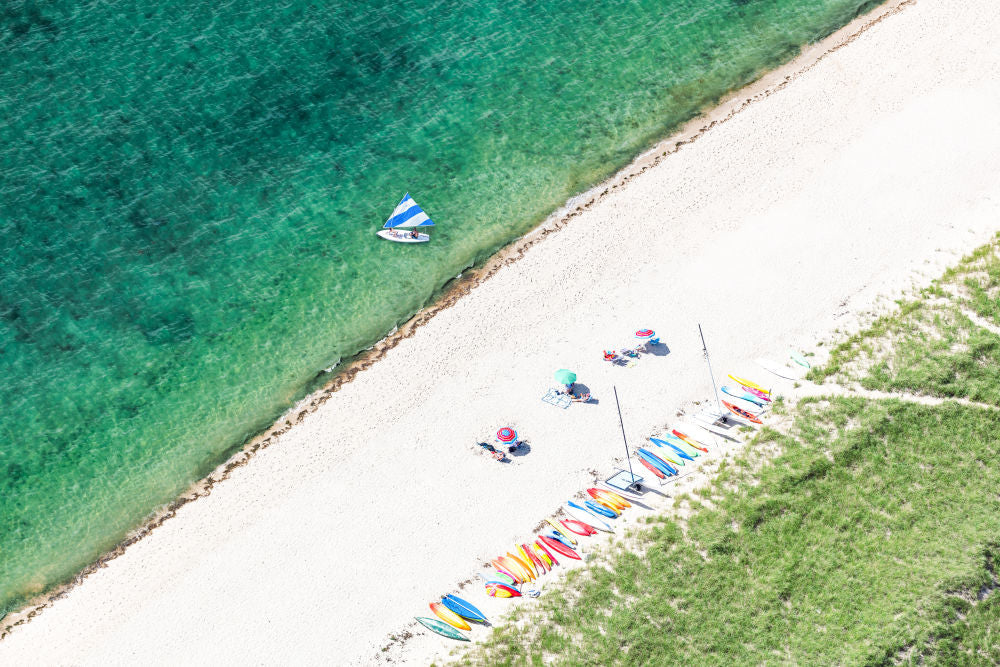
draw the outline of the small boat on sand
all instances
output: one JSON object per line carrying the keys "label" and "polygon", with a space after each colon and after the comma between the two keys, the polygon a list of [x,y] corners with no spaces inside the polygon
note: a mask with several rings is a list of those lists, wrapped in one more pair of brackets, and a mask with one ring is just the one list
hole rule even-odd
{"label": "small boat on sand", "polygon": [[431,239],[428,234],[419,232],[417,228],[427,228],[434,226],[433,222],[407,192],[394,210],[382,229],[377,232],[378,236],[391,241],[403,243],[422,243],[427,242]]}

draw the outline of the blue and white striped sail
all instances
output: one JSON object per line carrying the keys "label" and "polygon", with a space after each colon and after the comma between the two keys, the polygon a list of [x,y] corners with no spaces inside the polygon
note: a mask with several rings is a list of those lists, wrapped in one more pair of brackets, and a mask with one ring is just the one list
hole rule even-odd
{"label": "blue and white striped sail", "polygon": [[434,224],[424,211],[417,204],[407,192],[384,225],[385,229],[396,228],[421,227],[433,226]]}

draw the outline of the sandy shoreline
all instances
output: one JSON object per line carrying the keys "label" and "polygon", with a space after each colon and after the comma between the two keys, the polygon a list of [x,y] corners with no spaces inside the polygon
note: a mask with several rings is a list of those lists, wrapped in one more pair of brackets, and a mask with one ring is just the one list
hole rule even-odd
{"label": "sandy shoreline", "polygon": [[[1000,99],[986,37],[997,27],[986,3],[967,3],[960,8],[924,1],[877,25],[844,49],[825,46],[826,59],[806,54],[790,66],[797,84],[786,87],[789,67],[772,74],[651,151],[615,178],[574,201],[590,203],[561,213],[494,260],[451,295],[371,352],[379,364],[312,398],[249,448],[257,462],[244,468],[239,454],[216,475],[232,478],[198,503],[172,508],[180,520],[167,522],[0,643],[0,663],[41,655],[44,662],[128,662],[155,645],[159,661],[175,662],[191,655],[232,660],[323,662],[334,648],[345,662],[371,659],[385,636],[476,569],[477,561],[525,533],[588,478],[588,468],[608,469],[619,448],[603,445],[618,425],[611,417],[610,384],[625,390],[626,424],[634,441],[706,389],[689,330],[700,320],[725,361],[735,367],[768,350],[768,334],[803,347],[841,320],[831,314],[864,312],[880,293],[895,293],[914,279],[913,263],[933,259],[917,273],[925,277],[980,242],[998,225],[996,196],[998,136],[985,120]],[[649,325],[661,331],[674,353],[616,373],[597,359],[600,348],[621,345],[629,328]],[[537,444],[533,453],[502,474],[466,446],[504,422],[513,422]],[[538,401],[557,367],[574,367],[604,401],[560,414]],[[416,406],[388,406],[383,397],[396,392],[421,398]],[[798,279],[780,295],[758,293],[756,286],[782,284],[789,273]],[[331,630],[337,618],[360,621],[351,631]],[[651,223],[671,230],[670,239],[650,236]],[[653,164],[680,141],[686,148],[668,160]],[[562,230],[550,243],[535,245],[555,229]],[[640,280],[621,280],[621,266]],[[567,428],[584,435],[567,443]],[[666,374],[677,384],[661,388]],[[374,599],[384,586],[394,593]]]}

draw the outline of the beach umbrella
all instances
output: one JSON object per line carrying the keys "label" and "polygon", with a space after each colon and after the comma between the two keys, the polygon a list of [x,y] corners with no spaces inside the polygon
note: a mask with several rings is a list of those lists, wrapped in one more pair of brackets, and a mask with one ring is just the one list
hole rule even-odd
{"label": "beach umbrella", "polygon": [[504,427],[499,429],[496,435],[496,439],[500,442],[505,444],[509,444],[517,440],[517,432],[513,429],[509,427]]}
{"label": "beach umbrella", "polygon": [[655,331],[651,329],[642,329],[635,332],[635,337],[640,340],[649,340],[655,336]]}
{"label": "beach umbrella", "polygon": [[561,369],[556,371],[555,376],[556,381],[562,384],[567,385],[574,384],[577,378],[576,374],[566,369]]}

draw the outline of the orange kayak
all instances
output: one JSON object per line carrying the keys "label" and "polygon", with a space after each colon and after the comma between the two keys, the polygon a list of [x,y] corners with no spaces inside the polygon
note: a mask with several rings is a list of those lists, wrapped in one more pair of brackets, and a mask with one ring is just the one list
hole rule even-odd
{"label": "orange kayak", "polygon": [[467,622],[459,616],[440,603],[429,603],[430,610],[441,619],[450,625],[463,630],[472,630]]}
{"label": "orange kayak", "polygon": [[755,415],[745,410],[726,401],[722,401],[723,405],[732,412],[743,419],[758,424],[762,424],[761,420]]}

